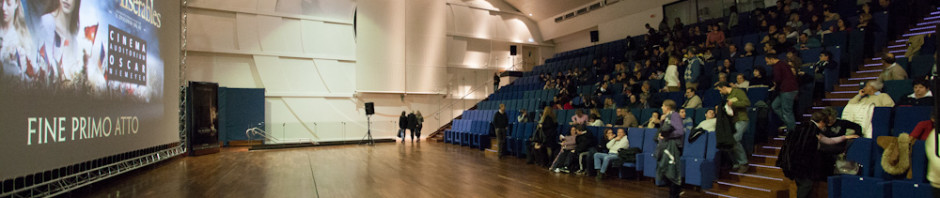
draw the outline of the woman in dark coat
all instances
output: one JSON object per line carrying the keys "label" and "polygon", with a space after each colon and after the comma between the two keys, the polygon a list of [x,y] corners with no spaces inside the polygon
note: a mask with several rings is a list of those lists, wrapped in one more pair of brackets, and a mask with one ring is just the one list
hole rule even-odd
{"label": "woman in dark coat", "polygon": [[[545,107],[542,116],[538,122],[538,127],[530,138],[530,144],[527,159],[527,163],[534,163],[544,167],[548,167],[549,159],[553,158],[552,148],[553,139],[557,139],[557,124],[554,112],[551,107]],[[557,140],[553,142],[557,145]]]}

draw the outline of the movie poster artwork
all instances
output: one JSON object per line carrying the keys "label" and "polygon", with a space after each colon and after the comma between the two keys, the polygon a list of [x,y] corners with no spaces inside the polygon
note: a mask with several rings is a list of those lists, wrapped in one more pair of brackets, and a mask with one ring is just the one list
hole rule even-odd
{"label": "movie poster artwork", "polygon": [[0,90],[9,93],[21,93],[33,96],[68,97],[86,97],[146,102],[163,97],[164,63],[159,53],[176,53],[160,51],[158,33],[161,27],[161,15],[153,6],[153,0],[0,0],[2,9],[0,27]]}

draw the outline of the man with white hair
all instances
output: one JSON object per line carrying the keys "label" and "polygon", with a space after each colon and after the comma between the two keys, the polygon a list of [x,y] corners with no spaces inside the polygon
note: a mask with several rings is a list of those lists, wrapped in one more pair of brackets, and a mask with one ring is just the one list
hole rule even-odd
{"label": "man with white hair", "polygon": [[878,80],[873,80],[866,83],[865,87],[861,90],[860,90],[858,95],[849,100],[848,104],[873,104],[877,107],[891,107],[895,106],[895,103],[891,97],[887,93],[883,93],[880,91],[883,87],[883,83]]}

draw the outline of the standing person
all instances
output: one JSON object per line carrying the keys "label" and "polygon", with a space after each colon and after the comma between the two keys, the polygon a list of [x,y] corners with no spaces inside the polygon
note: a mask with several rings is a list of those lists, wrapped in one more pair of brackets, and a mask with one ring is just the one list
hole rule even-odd
{"label": "standing person", "polygon": [[528,148],[527,163],[531,164],[534,163],[544,167],[547,166],[547,161],[551,155],[548,153],[551,152],[548,140],[555,136],[549,136],[555,133],[547,133],[550,131],[555,131],[557,127],[554,111],[551,107],[546,106],[543,111],[542,115],[538,122],[538,126],[533,135],[529,139],[530,145]]}
{"label": "standing person", "polygon": [[795,75],[791,70],[791,66],[785,61],[780,61],[776,54],[772,53],[768,53],[765,58],[767,64],[773,65],[773,75],[774,87],[771,88],[779,93],[778,97],[772,102],[772,108],[785,124],[786,131],[781,134],[785,135],[787,131],[791,131],[795,129],[795,119],[793,113],[793,104],[798,92],[798,86]]}
{"label": "standing person", "polygon": [[828,164],[825,159],[827,155],[819,150],[820,146],[832,145],[840,143],[850,139],[854,139],[860,137],[857,135],[847,135],[837,136],[830,138],[825,135],[830,116],[822,111],[812,113],[811,119],[812,123],[802,124],[798,130],[787,136],[785,143],[780,152],[776,166],[780,167],[784,172],[785,176],[794,181],[797,187],[797,197],[802,198],[808,197],[812,193],[813,185],[816,181],[824,181],[827,175],[831,175],[834,164]]}
{"label": "standing person", "polygon": [[407,128],[410,130],[411,134],[411,141],[414,142],[415,140],[415,134],[417,130],[417,127],[418,123],[416,114],[414,112],[407,114],[407,121],[408,123]]}
{"label": "standing person", "polygon": [[940,135],[934,130],[930,130],[925,142],[925,146],[927,157],[928,164],[927,169],[928,169],[927,178],[930,181],[932,188],[933,197],[937,198],[940,197],[940,152],[937,152],[940,146],[939,141],[940,143]]}
{"label": "standing person", "polygon": [[417,121],[416,125],[417,124],[415,129],[416,129],[413,133],[417,138],[416,142],[420,142],[421,131],[422,131],[424,119],[420,111],[417,111],[416,114]]}
{"label": "standing person", "polygon": [[607,153],[596,153],[594,156],[594,169],[598,171],[596,178],[598,180],[602,180],[606,174],[606,171],[611,161],[618,159],[618,150],[621,148],[627,148],[629,144],[625,129],[623,128],[617,128],[617,135],[606,144],[608,151]]}
{"label": "standing person", "polygon": [[664,89],[668,92],[675,92],[680,90],[679,86],[680,86],[679,82],[678,71],[678,58],[674,57],[670,57],[668,60],[668,65],[664,74],[664,78],[666,85]]}
{"label": "standing person", "polygon": [[734,128],[733,136],[736,141],[732,149],[732,159],[734,164],[731,168],[741,173],[748,171],[748,163],[746,153],[741,143],[745,131],[746,131],[749,119],[747,113],[747,109],[750,105],[750,101],[743,90],[736,88],[734,88],[727,83],[721,83],[717,87],[722,95],[726,95],[726,105],[718,108],[730,108],[732,111],[732,120]]}
{"label": "standing person", "polygon": [[401,115],[399,118],[399,126],[400,128],[398,133],[398,137],[401,138],[402,138],[402,143],[406,142],[405,141],[405,131],[407,128],[408,124],[408,120],[405,111],[402,111]]}
{"label": "standing person", "polygon": [[686,57],[687,65],[684,75],[684,79],[686,83],[686,88],[698,88],[700,74],[702,69],[701,69],[704,64],[701,58],[697,56],[698,49],[694,47],[690,47],[687,51]]}
{"label": "standing person", "polygon": [[505,140],[507,128],[509,122],[508,117],[506,114],[506,109],[505,104],[501,103],[499,106],[499,112],[495,113],[492,122],[497,141],[498,153],[498,157],[501,158],[505,155]]}
{"label": "standing person", "polygon": [[494,75],[493,79],[494,81],[494,92],[495,92],[499,89],[499,85],[501,80],[499,74],[499,72],[496,72]]}
{"label": "standing person", "polygon": [[656,175],[657,180],[664,180],[669,188],[669,197],[673,197],[678,198],[681,191],[682,180],[680,166],[681,149],[683,146],[683,139],[685,132],[681,115],[675,111],[676,103],[672,100],[667,99],[663,103],[661,109],[663,113],[662,117],[663,125],[659,129],[658,139],[659,143],[655,152],[657,160]]}

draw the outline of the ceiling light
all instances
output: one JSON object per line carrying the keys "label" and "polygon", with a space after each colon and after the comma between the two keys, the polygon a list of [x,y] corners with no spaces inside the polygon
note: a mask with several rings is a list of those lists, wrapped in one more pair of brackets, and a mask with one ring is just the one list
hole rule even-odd
{"label": "ceiling light", "polygon": [[533,14],[531,13],[529,13],[529,16],[533,16]]}

